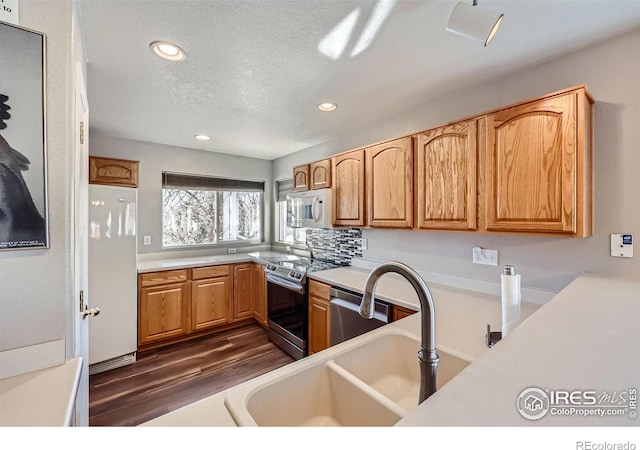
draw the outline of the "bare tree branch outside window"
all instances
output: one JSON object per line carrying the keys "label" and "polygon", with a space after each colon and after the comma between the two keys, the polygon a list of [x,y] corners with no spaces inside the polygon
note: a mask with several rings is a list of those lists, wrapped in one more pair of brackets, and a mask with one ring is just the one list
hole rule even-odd
{"label": "bare tree branch outside window", "polygon": [[262,192],[247,192],[171,189],[164,188],[163,193],[163,243],[164,247],[183,246],[212,245],[222,242],[245,241],[260,241],[262,237],[262,222],[261,217],[263,196]]}

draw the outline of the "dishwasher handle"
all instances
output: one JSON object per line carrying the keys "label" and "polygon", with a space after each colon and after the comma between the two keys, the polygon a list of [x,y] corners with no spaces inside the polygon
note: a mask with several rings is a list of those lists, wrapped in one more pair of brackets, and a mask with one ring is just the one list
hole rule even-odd
{"label": "dishwasher handle", "polygon": [[[330,290],[331,303],[341,300],[340,305],[350,310],[359,312],[359,307],[362,299],[362,295],[341,289],[333,287]],[[391,320],[391,304],[374,298],[375,319],[383,321],[385,323],[389,323]]]}
{"label": "dishwasher handle", "polygon": [[330,290],[330,296],[333,300],[333,298],[338,298],[354,303],[360,304],[362,299],[362,295],[357,294],[347,291],[333,287]]}
{"label": "dishwasher handle", "polygon": [[[356,304],[350,301],[346,301],[340,298],[332,298],[330,303],[332,306],[343,308],[359,314],[359,304]],[[388,305],[384,305],[376,302],[376,306],[381,306],[381,308],[377,308],[372,319],[383,323],[389,323]]]}

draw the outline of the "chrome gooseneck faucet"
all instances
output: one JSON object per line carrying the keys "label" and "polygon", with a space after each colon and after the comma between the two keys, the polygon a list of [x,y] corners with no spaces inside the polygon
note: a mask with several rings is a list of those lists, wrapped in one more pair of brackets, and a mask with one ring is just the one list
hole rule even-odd
{"label": "chrome gooseneck faucet", "polygon": [[439,357],[436,352],[435,325],[435,315],[433,298],[426,283],[415,270],[405,264],[398,262],[388,262],[379,265],[371,271],[366,281],[365,290],[360,307],[360,315],[365,318],[372,319],[374,315],[373,299],[376,286],[379,279],[385,274],[391,272],[399,274],[409,281],[418,295],[421,308],[421,347],[418,353],[418,357],[420,368],[420,387],[418,404],[420,404],[436,391],[437,366],[439,361]]}

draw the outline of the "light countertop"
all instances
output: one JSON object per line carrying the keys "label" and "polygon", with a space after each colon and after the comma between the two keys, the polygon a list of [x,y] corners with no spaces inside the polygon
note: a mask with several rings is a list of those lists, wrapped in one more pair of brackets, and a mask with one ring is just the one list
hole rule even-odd
{"label": "light countertop", "polygon": [[[490,324],[492,331],[500,331],[502,316],[500,296],[494,295],[432,283],[427,283],[433,297],[436,314],[436,343],[438,347],[445,349],[452,354],[468,361],[474,361],[488,350],[485,344],[486,326]],[[420,306],[417,294],[409,282],[397,274],[389,273],[379,279],[375,292],[375,298],[418,311]],[[309,278],[334,286],[341,287],[362,294],[370,270],[358,267],[345,267],[310,273]],[[538,309],[540,305],[523,301],[521,305],[521,320],[525,320]]]}
{"label": "light countertop", "polygon": [[79,380],[82,367],[82,358],[76,358],[68,361],[64,364],[45,369],[27,373],[0,380],[0,426],[14,427],[21,426],[37,426],[41,427],[60,426],[71,426]]}
{"label": "light countertop", "polygon": [[[611,394],[638,388],[640,377],[640,335],[636,321],[640,314],[640,281],[617,279],[593,275],[582,275],[541,308],[536,305],[523,310],[523,322],[504,339],[489,350],[483,343],[487,319],[497,320],[492,328],[499,329],[500,303],[496,297],[443,286],[430,285],[435,302],[437,347],[473,363],[396,425],[403,426],[524,426],[539,425],[548,426],[639,425],[638,421],[627,415],[601,417],[572,415],[558,416],[550,413],[538,421],[526,420],[516,409],[517,398],[525,388],[536,387],[545,390],[592,390]],[[224,397],[234,389],[246,389],[263,382],[287,375],[305,365],[320,364],[332,355],[393,327],[414,334],[420,333],[420,314],[414,315],[348,341],[148,422],[144,426],[212,425],[229,426],[234,423],[224,404]],[[355,268],[341,268],[338,276],[330,271],[313,273],[313,278],[333,283],[345,278],[338,284],[361,293],[367,271]],[[387,275],[379,280],[376,296],[390,301],[402,297],[403,301],[397,303],[409,307],[417,305],[410,294],[403,290],[401,280],[386,279]]]}
{"label": "light countertop", "polygon": [[[526,321],[513,330],[508,337],[497,344],[398,424],[411,426],[640,426],[640,419],[635,418],[629,403],[630,390],[640,389],[640,331],[637,324],[640,313],[640,281],[619,279],[593,275],[583,275],[576,279]],[[603,403],[604,410],[619,404],[627,409],[623,415],[609,416],[553,415],[553,405],[545,416],[535,421],[523,418],[515,407],[521,391],[531,387],[536,387],[548,393],[559,390],[574,391],[595,391],[598,396],[605,392],[616,400]],[[576,410],[586,411],[588,405],[578,405]]]}
{"label": "light countertop", "polygon": [[143,273],[170,270],[182,269],[196,267],[247,262],[265,262],[272,258],[282,257],[285,253],[273,251],[262,251],[258,252],[243,253],[192,257],[174,257],[141,261],[137,262],[137,267],[138,273]]}

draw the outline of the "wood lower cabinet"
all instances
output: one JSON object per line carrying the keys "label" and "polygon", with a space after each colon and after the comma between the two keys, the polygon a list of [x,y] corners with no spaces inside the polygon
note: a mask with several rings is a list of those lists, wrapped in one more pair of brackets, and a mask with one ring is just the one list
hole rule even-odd
{"label": "wood lower cabinet", "polygon": [[393,305],[392,318],[393,322],[404,318],[419,312],[414,310],[396,305]]}
{"label": "wood lower cabinet", "polygon": [[413,137],[406,137],[374,146],[365,149],[366,161],[366,173],[368,225],[372,227],[395,228],[413,228]]}
{"label": "wood lower cabinet", "polygon": [[138,344],[142,345],[153,342],[178,337],[189,332],[190,286],[189,282],[171,284],[141,288],[139,296],[139,311]]}
{"label": "wood lower cabinet", "polygon": [[333,160],[334,179],[333,184],[333,223],[337,226],[365,226],[366,222],[365,209],[365,157],[364,150],[357,150],[336,156]]}
{"label": "wood lower cabinet", "polygon": [[310,164],[310,189],[318,189],[331,188],[331,174],[332,168],[330,159],[326,159],[321,161],[315,162]]}
{"label": "wood lower cabinet", "polygon": [[309,279],[309,321],[308,352],[310,355],[330,347],[330,286]]}
{"label": "wood lower cabinet", "polygon": [[485,120],[486,148],[484,164],[485,178],[484,198],[486,229],[492,231],[505,231],[559,233],[584,237],[592,234],[591,189],[591,106],[593,101],[582,87],[557,95],[532,101],[487,115]]}
{"label": "wood lower cabinet", "polygon": [[267,325],[267,295],[266,297],[267,287],[266,274],[264,271],[264,265],[257,263],[253,263],[251,274],[251,296],[253,303],[252,308],[255,320],[266,327]]}
{"label": "wood lower cabinet", "polygon": [[416,227],[422,229],[447,229],[474,230],[477,226],[476,214],[477,130],[477,120],[473,119],[420,133],[417,137],[415,157],[415,193]]}
{"label": "wood lower cabinet", "polygon": [[139,274],[138,312],[138,344],[143,350],[170,344],[220,330],[241,326],[255,320],[263,326],[267,326],[266,275],[261,264],[253,263],[240,263],[242,264],[209,266],[186,269]]}
{"label": "wood lower cabinet", "polygon": [[137,188],[139,175],[139,161],[126,160],[102,157],[89,156],[89,184],[96,184],[111,185]]}
{"label": "wood lower cabinet", "polygon": [[[228,265],[223,266],[215,266],[212,270],[202,269],[193,269],[192,296],[192,301],[191,330],[195,331],[214,327],[228,323],[231,317],[232,299],[232,284]],[[206,278],[207,272],[215,272],[211,275],[219,275],[212,278]],[[197,279],[200,277],[205,277],[202,279]]]}
{"label": "wood lower cabinet", "polygon": [[233,285],[233,320],[238,320],[253,317],[251,284],[252,276],[252,263],[248,263],[246,264],[238,264],[234,265]]}

